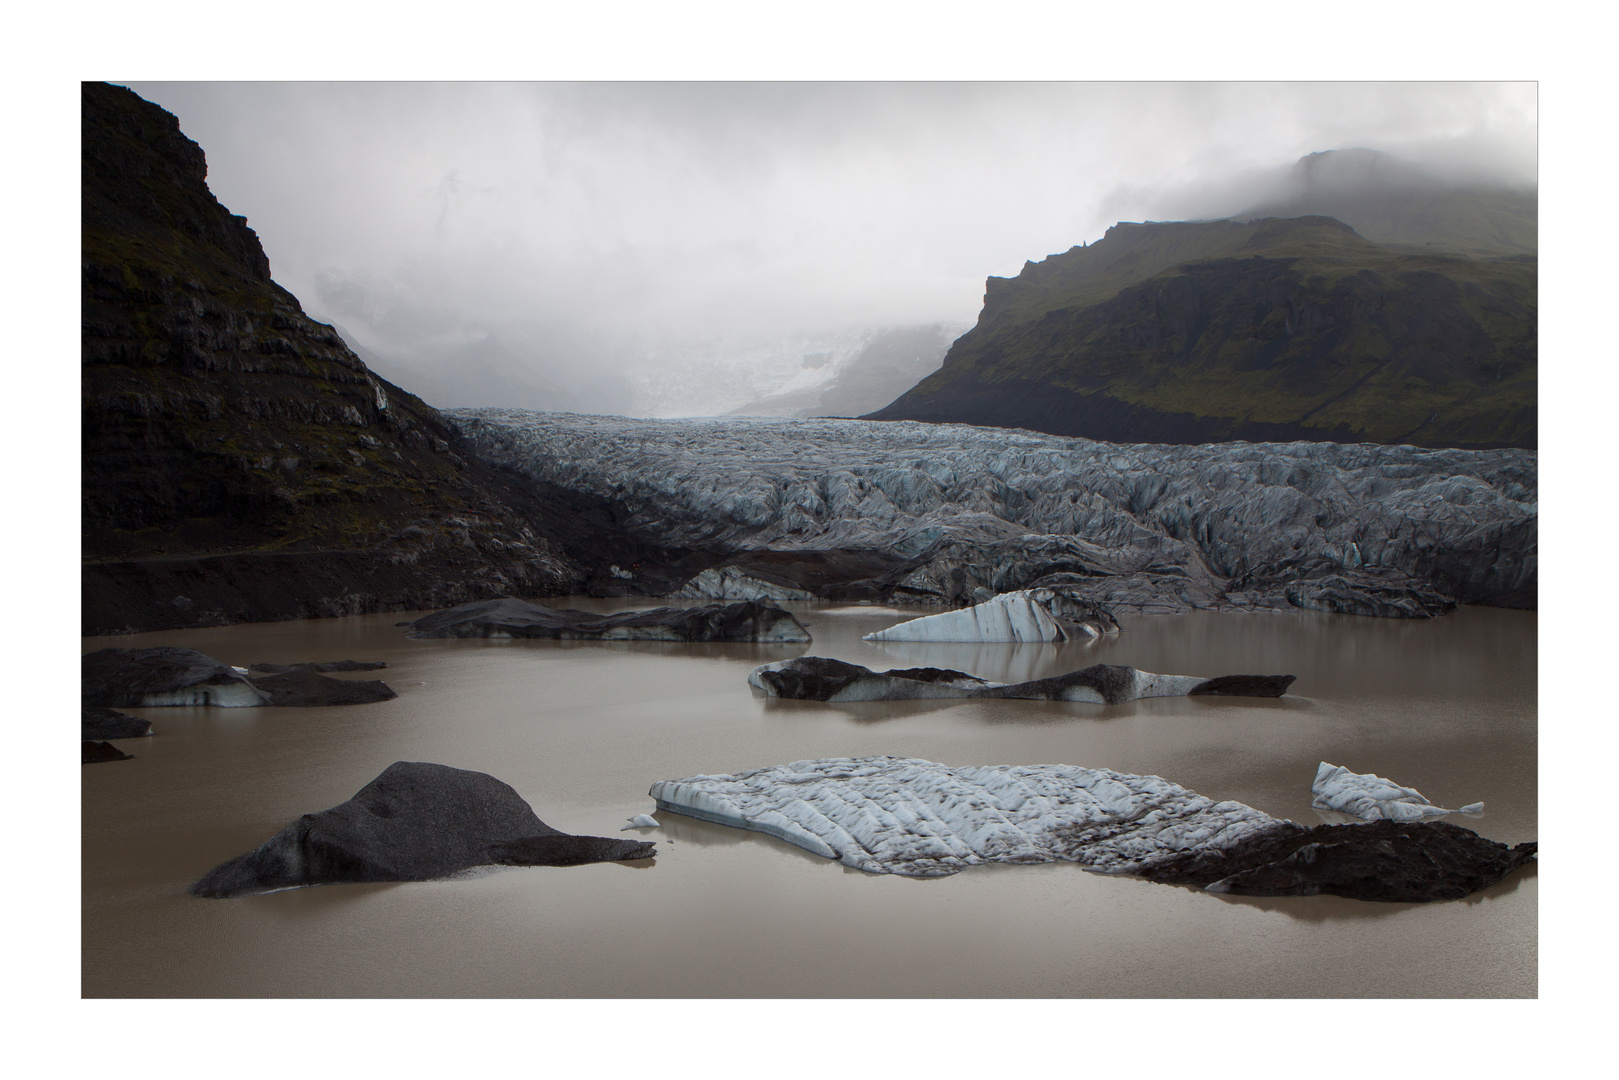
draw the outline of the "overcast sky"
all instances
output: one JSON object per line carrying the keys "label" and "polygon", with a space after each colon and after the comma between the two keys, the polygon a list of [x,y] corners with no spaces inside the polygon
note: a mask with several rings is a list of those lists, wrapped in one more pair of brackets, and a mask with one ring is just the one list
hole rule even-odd
{"label": "overcast sky", "polygon": [[653,342],[722,336],[759,337],[977,317],[986,275],[1014,275],[1022,264],[1097,238],[1115,221],[1226,215],[1250,203],[1245,186],[1313,151],[1362,145],[1518,184],[1536,180],[1537,100],[1534,84],[626,83],[135,83],[130,87],[178,115],[183,130],[206,150],[212,191],[260,234],[276,278],[318,316],[354,324],[364,303],[380,326],[478,328],[516,319],[570,325],[583,333]]}

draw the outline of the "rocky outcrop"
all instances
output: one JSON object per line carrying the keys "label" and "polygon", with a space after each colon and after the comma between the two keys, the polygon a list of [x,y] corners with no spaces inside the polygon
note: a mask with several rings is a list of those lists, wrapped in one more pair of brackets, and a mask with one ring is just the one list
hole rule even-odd
{"label": "rocky outcrop", "polygon": [[569,609],[551,609],[509,597],[459,606],[404,624],[410,638],[488,637],[594,640],[730,641],[747,642],[808,642],[811,637],[794,615],[770,604],[752,601],[692,608],[658,608],[605,615]]}
{"label": "rocky outcrop", "polygon": [[1370,242],[1332,217],[1309,216],[1248,221],[1119,223],[1097,243],[1030,264],[1014,279],[989,278],[978,325],[955,341],[941,368],[869,418],[1003,426],[1123,442],[1199,443],[1230,440],[1368,442],[1476,449],[1538,445],[1537,269],[1534,255],[1484,259],[1428,247],[1420,253]]}
{"label": "rocky outcrop", "polygon": [[558,506],[472,457],[433,409],[369,371],[332,329],[307,317],[295,298],[275,284],[257,236],[208,191],[203,150],[182,134],[173,115],[119,87],[85,82],[82,91],[82,234],[81,523],[85,635],[431,607],[513,592],[543,595],[573,591],[588,575],[544,529]]}
{"label": "rocky outcrop", "polygon": [[666,595],[712,567],[828,598],[968,604],[987,593],[1060,586],[1072,596],[1121,612],[1167,613],[1191,609],[1314,610],[1424,618],[1466,602],[1532,608],[1537,604],[1538,455],[1526,450],[1468,451],[1335,443],[1124,445],[968,426],[826,420],[641,420],[482,409],[447,413],[479,456],[546,484],[617,504],[617,524],[662,545],[611,578],[612,594]]}
{"label": "rocky outcrop", "polygon": [[1210,679],[1194,676],[1159,675],[1124,666],[1099,664],[1062,675],[1013,684],[995,683],[958,671],[928,667],[875,672],[862,666],[824,657],[802,657],[759,666],[749,675],[749,684],[769,697],[838,702],[956,698],[981,698],[1087,702],[1112,705],[1147,697],[1186,696],[1281,697],[1296,676],[1233,675]]}
{"label": "rocky outcrop", "polygon": [[475,867],[491,865],[565,865],[652,857],[655,845],[646,842],[565,834],[543,823],[513,788],[486,774],[430,763],[396,762],[349,800],[319,813],[304,815],[253,851],[223,863],[194,883],[190,892],[199,897],[222,898],[302,886],[344,882],[417,881],[446,877]]}
{"label": "rocky outcrop", "polygon": [[84,742],[112,739],[119,739],[150,736],[152,731],[151,722],[110,708],[86,705],[82,707],[81,737]]}
{"label": "rocky outcrop", "polygon": [[81,657],[81,699],[84,706],[122,707],[203,706],[244,707],[270,704],[269,697],[236,669],[194,650],[169,647],[142,649],[106,648]]}
{"label": "rocky outcrop", "polygon": [[988,862],[1034,864],[1068,859],[1096,872],[1138,875],[1157,882],[1195,886],[1214,892],[1262,896],[1333,894],[1359,899],[1406,902],[1457,899],[1501,880],[1536,856],[1534,842],[1510,848],[1446,824],[1385,822],[1309,829],[1234,801],[1217,802],[1161,778],[1064,765],[954,767],[915,758],[870,757],[809,760],[730,775],[704,775],[654,783],[649,793],[660,809],[772,835],[858,870],[935,878]]}
{"label": "rocky outcrop", "polygon": [[1483,802],[1469,804],[1458,811],[1435,806],[1418,791],[1372,774],[1355,774],[1344,767],[1321,762],[1312,785],[1313,807],[1367,820],[1414,821],[1456,813],[1475,813],[1483,810]]}
{"label": "rocky outcrop", "polygon": [[1068,595],[1066,590],[1040,589],[1005,593],[967,608],[911,620],[863,636],[865,640],[917,642],[1056,642],[1091,639],[1121,631],[1118,623],[1106,610],[1097,605]]}

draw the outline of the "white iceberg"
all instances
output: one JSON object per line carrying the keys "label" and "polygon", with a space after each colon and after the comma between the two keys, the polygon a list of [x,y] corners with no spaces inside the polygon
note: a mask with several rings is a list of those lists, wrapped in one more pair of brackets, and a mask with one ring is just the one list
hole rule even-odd
{"label": "white iceberg", "polygon": [[621,831],[625,831],[636,828],[649,828],[660,827],[660,823],[650,815],[642,813],[628,819],[629,823],[625,826],[621,827]]}
{"label": "white iceberg", "polygon": [[706,775],[654,783],[649,791],[660,809],[772,835],[862,871],[920,877],[946,876],[969,866],[992,862],[1037,863],[1068,860],[1102,873],[1135,873],[1156,861],[1194,850],[1223,849],[1295,825],[1234,801],[1217,802],[1161,778],[1064,765],[954,767],[917,758],[871,757],[808,760],[731,775]]}
{"label": "white iceberg", "polygon": [[1401,821],[1419,820],[1456,813],[1477,813],[1483,810],[1483,802],[1472,803],[1458,811],[1435,806],[1416,790],[1372,774],[1356,774],[1343,767],[1321,761],[1312,787],[1314,807],[1343,813],[1365,820],[1383,819]]}
{"label": "white iceberg", "polygon": [[1053,590],[1044,588],[1003,593],[974,606],[910,620],[864,636],[865,640],[920,642],[1057,642],[1098,637],[1118,630],[1115,622],[1087,606]]}

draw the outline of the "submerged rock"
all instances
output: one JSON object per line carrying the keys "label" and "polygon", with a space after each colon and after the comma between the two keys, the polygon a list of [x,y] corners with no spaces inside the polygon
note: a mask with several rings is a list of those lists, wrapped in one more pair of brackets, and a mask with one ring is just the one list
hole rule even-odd
{"label": "submerged rock", "polygon": [[1004,593],[967,608],[914,619],[865,635],[865,640],[920,642],[1060,642],[1072,639],[1094,638],[1119,631],[1119,624],[1105,608],[1062,590],[1042,588]]}
{"label": "submerged rock", "polygon": [[1296,677],[1291,675],[1234,675],[1207,679],[1197,676],[1158,675],[1122,665],[1099,664],[1057,676],[1012,684],[993,683],[959,671],[927,667],[876,672],[859,665],[824,657],[803,657],[762,665],[749,674],[749,685],[771,697],[838,702],[962,698],[1023,699],[1118,704],[1140,698],[1213,695],[1280,698]]}
{"label": "submerged rock", "polygon": [[83,706],[81,710],[81,739],[88,743],[95,740],[118,739],[151,736],[152,729],[149,721],[113,709],[97,706]]}
{"label": "submerged rock", "polygon": [[81,657],[81,701],[84,706],[142,707],[205,705],[232,707],[268,705],[269,696],[255,687],[236,669],[194,650],[168,647],[142,649],[106,648]]}
{"label": "submerged rock", "polygon": [[1036,863],[1068,860],[1100,873],[1137,875],[1160,883],[1198,886],[1212,892],[1262,896],[1332,894],[1359,899],[1410,902],[1456,899],[1499,881],[1536,855],[1533,841],[1511,848],[1444,823],[1380,822],[1309,829],[1234,801],[1217,802],[1161,778],[1064,765],[952,767],[916,758],[872,757],[808,760],[731,775],[707,775],[654,783],[649,792],[660,809],[772,835],[823,856],[866,871],[935,878],[989,862]]}
{"label": "submerged rock", "polygon": [[747,601],[690,608],[659,608],[605,615],[569,609],[552,609],[509,597],[467,604],[429,615],[406,624],[408,638],[482,637],[593,640],[733,641],[742,642],[809,642],[810,635],[792,614],[767,602]]}
{"label": "submerged rock", "polygon": [[267,696],[269,705],[287,707],[333,706],[370,703],[396,698],[398,694],[380,680],[343,680],[330,678],[311,670],[295,670],[282,673],[250,678],[253,685]]}
{"label": "submerged rock", "polygon": [[1419,792],[1373,774],[1355,774],[1344,767],[1321,762],[1312,786],[1313,806],[1367,820],[1387,820],[1410,821],[1462,812],[1477,812],[1483,809],[1482,802],[1470,804],[1459,811],[1435,806]]}
{"label": "submerged rock", "polygon": [[306,814],[251,852],[221,864],[190,887],[195,896],[218,898],[325,883],[432,880],[484,865],[562,865],[652,857],[656,848],[651,842],[564,834],[542,822],[513,788],[486,774],[430,763],[396,762],[344,803],[316,814]]}
{"label": "submerged rock", "polygon": [[87,740],[82,742],[81,764],[89,764],[132,759],[134,755],[125,753],[106,741],[91,741]]}

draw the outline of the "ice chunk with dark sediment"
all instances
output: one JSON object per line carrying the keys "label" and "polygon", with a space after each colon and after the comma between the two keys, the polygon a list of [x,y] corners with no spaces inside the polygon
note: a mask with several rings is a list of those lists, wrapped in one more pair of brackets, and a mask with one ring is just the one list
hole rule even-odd
{"label": "ice chunk with dark sediment", "polygon": [[652,857],[655,845],[644,841],[564,834],[541,821],[514,789],[490,775],[431,763],[396,762],[344,803],[298,819],[251,852],[225,862],[194,883],[190,891],[197,896],[221,898],[301,886],[345,882],[420,881],[441,878],[482,865],[571,865]]}
{"label": "ice chunk with dark sediment", "polygon": [[973,606],[910,620],[864,636],[866,640],[905,642],[1056,642],[1097,637],[1119,631],[1118,623],[1103,607],[1049,588],[1005,592]]}
{"label": "ice chunk with dark sediment", "polygon": [[689,608],[666,607],[609,614],[551,608],[505,597],[465,604],[429,615],[406,624],[409,638],[478,637],[583,640],[656,640],[675,641],[808,642],[811,637],[794,615],[770,603],[751,600]]}
{"label": "ice chunk with dark sediment", "polygon": [[1535,857],[1537,845],[1528,841],[1511,848],[1459,827],[1437,822],[1382,822],[1308,828],[1235,801],[1216,801],[1161,778],[1064,765],[954,767],[916,758],[870,757],[808,760],[726,775],[704,775],[654,783],[649,792],[663,810],[772,835],[861,871],[940,878],[977,864],[1073,861],[1095,872],[1136,875],[1159,882],[1240,895],[1281,896],[1328,894],[1367,900],[1415,902],[1458,898],[1497,882]]}
{"label": "ice chunk with dark sediment", "polygon": [[81,705],[115,708],[204,705],[234,707],[269,705],[269,696],[255,687],[244,675],[229,665],[191,649],[162,647],[145,649],[106,648],[81,656]]}
{"label": "ice chunk with dark sediment", "polygon": [[1129,666],[1099,664],[1057,676],[1012,684],[993,683],[959,671],[926,667],[875,672],[863,666],[824,657],[801,657],[759,666],[749,676],[749,684],[769,696],[835,702],[961,698],[1019,699],[1117,704],[1141,698],[1179,696],[1228,696],[1281,697],[1296,677],[1289,675],[1233,675],[1209,679],[1198,676],[1164,675],[1140,671]]}
{"label": "ice chunk with dark sediment", "polygon": [[1473,813],[1483,811],[1483,802],[1470,804],[1459,811],[1436,806],[1416,790],[1372,774],[1356,774],[1341,766],[1321,762],[1312,786],[1313,806],[1367,820],[1419,820],[1461,812]]}

